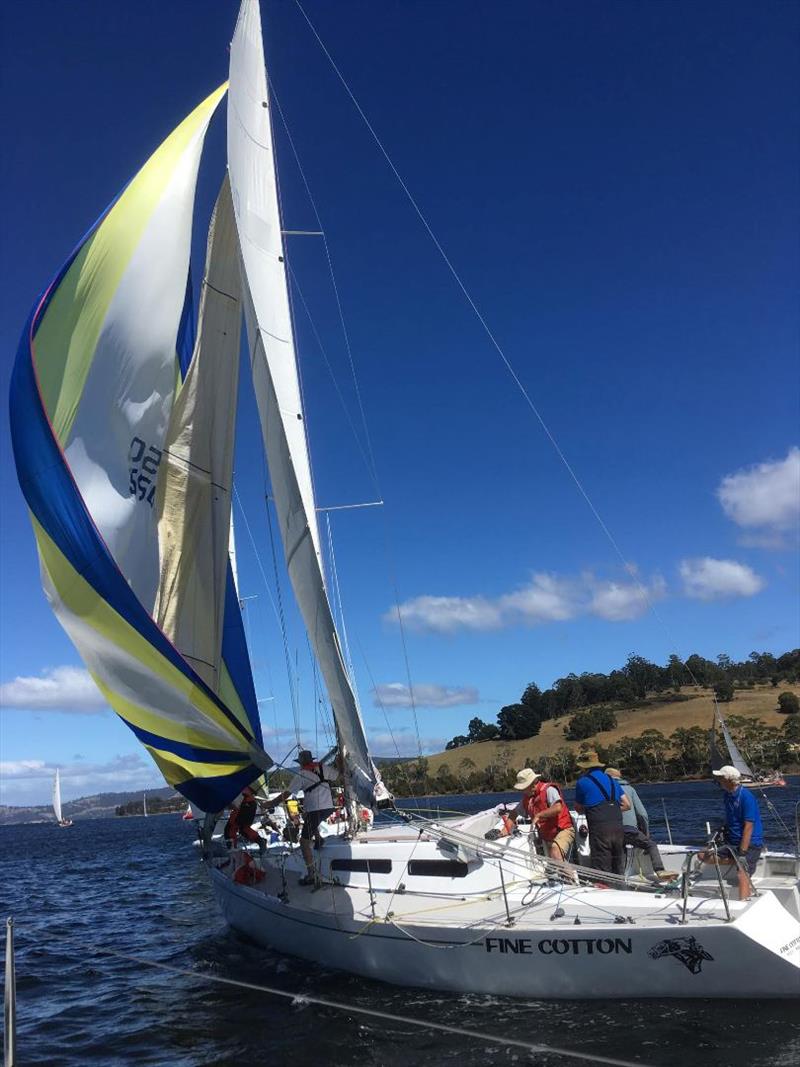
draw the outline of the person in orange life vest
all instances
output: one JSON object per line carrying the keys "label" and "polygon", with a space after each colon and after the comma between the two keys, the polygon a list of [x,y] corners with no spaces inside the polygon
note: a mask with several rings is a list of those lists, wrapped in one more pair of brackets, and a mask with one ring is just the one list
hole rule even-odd
{"label": "person in orange life vest", "polygon": [[513,788],[523,792],[518,809],[519,814],[529,817],[537,828],[550,858],[559,861],[565,860],[575,840],[575,832],[569,811],[560,789],[556,784],[544,780],[542,775],[529,768],[524,768],[519,772]]}
{"label": "person in orange life vest", "polygon": [[266,842],[256,831],[252,825],[257,813],[255,795],[250,787],[246,787],[242,790],[241,799],[238,804],[232,804],[228,821],[225,828],[225,836],[232,846],[236,846],[238,834],[247,840],[258,844],[262,852],[266,847]]}

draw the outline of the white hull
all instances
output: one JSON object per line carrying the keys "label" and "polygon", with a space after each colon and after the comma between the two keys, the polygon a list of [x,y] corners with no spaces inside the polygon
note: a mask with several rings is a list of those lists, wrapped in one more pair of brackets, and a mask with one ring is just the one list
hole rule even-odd
{"label": "white hull", "polygon": [[[370,840],[329,842],[320,854],[326,882],[317,891],[297,885],[302,866],[297,852],[265,859],[265,879],[255,885],[238,884],[230,875],[237,858],[211,866],[212,886],[226,921],[234,929],[258,944],[329,967],[403,986],[540,999],[569,998],[741,998],[743,974],[751,995],[760,998],[800,997],[800,924],[770,892],[749,903],[729,902],[731,921],[727,921],[722,899],[689,897],[684,924],[680,896],[566,884],[531,874],[523,879],[512,868],[505,872],[506,894],[501,891],[497,862],[476,860],[467,876],[428,878],[429,887],[416,889],[422,880],[408,875],[410,857],[427,862],[454,862],[432,842],[369,835]],[[366,857],[392,857],[394,874],[372,873],[372,895],[364,873],[342,874],[335,865]],[[332,884],[338,876],[348,884]]]}

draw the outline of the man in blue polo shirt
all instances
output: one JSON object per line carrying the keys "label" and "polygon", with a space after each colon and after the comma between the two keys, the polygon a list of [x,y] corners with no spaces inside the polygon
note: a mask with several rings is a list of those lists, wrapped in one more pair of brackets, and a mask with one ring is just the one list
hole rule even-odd
{"label": "man in blue polo shirt", "polygon": [[586,814],[591,852],[591,866],[598,870],[621,875],[625,869],[625,849],[622,813],[630,808],[630,802],[619,782],[607,774],[596,752],[589,752],[583,762],[586,768],[576,782],[575,805],[577,812]]}
{"label": "man in blue polo shirt", "polygon": [[[726,820],[725,833],[726,850],[732,858],[728,859],[722,854],[719,862],[729,864],[737,861],[739,894],[740,901],[747,899],[754,893],[750,877],[754,874],[763,848],[763,830],[760,812],[755,796],[742,786],[740,772],[733,766],[727,765],[712,771],[724,793],[724,803]],[[709,853],[704,853],[699,857],[708,863],[712,858]]]}

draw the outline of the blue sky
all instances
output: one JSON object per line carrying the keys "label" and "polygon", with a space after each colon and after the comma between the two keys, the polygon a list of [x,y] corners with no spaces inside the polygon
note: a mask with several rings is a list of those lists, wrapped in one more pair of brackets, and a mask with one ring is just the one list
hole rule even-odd
{"label": "blue sky", "polygon": [[[663,662],[671,652],[744,657],[753,649],[785,650],[798,645],[798,502],[800,491],[797,286],[798,272],[797,7],[788,4],[684,3],[306,3],[307,11],[497,340],[633,570],[625,569],[465,299],[293,3],[263,3],[271,77],[327,233],[385,507],[331,515],[350,649],[375,752],[416,751],[416,729],[407,704],[410,675],[423,747],[434,751],[476,714],[489,720],[531,680],[543,687],[570,670],[608,670],[634,651]],[[203,1],[117,5],[31,1],[3,9],[2,80],[4,232],[0,380],[4,396],[21,327],[35,297],[91,221],[192,106],[224,79],[237,4]],[[45,802],[53,766],[61,764],[64,796],[161,783],[125,726],[103,707],[41,594],[33,540],[14,473],[6,409],[2,412],[0,569],[1,803]],[[359,408],[320,241],[295,238],[288,257],[327,353],[323,358],[297,295],[297,331],[319,503],[327,505],[372,501],[378,493],[365,460]],[[243,508],[237,519],[241,593],[246,596],[252,658],[272,752],[281,755],[295,741],[282,644],[260,565],[274,585],[253,401],[244,383],[235,477]],[[306,640],[295,615],[289,619],[289,652],[299,675],[303,741],[323,747]],[[277,130],[285,225],[292,230],[317,228],[283,129]],[[209,212],[224,161],[224,123],[214,120],[198,191],[201,214]],[[396,590],[404,617],[406,650],[392,616]]]}

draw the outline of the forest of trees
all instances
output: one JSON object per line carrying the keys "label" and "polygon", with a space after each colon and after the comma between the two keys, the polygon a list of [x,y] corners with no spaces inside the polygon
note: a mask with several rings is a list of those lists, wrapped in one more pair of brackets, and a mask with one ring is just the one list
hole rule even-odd
{"label": "forest of trees", "polygon": [[[800,679],[800,648],[777,657],[767,652],[752,652],[746,660],[737,663],[725,654],[720,654],[715,662],[694,654],[683,661],[673,654],[663,668],[639,655],[630,655],[624,666],[607,674],[597,673],[570,674],[556,680],[552,687],[543,692],[533,683],[528,685],[517,702],[500,708],[495,723],[487,723],[476,717],[469,722],[467,734],[454,736],[445,747],[450,750],[479,741],[505,741],[525,739],[537,735],[543,721],[560,717],[571,712],[577,713],[568,725],[566,736],[574,741],[591,736],[599,730],[613,729],[616,725],[615,710],[633,707],[649,694],[662,694],[662,700],[687,699],[679,693],[682,686],[715,687],[720,700],[731,700],[736,689],[770,681],[776,688],[781,682],[794,683]],[[590,729],[592,719],[586,718],[586,708],[596,713],[593,721],[611,723]]]}
{"label": "forest of trees", "polygon": [[[502,741],[495,746],[492,760],[484,770],[478,769],[474,761],[466,756],[455,764],[455,769],[444,765],[434,774],[430,774],[428,761],[424,758],[405,763],[382,766],[383,779],[396,796],[413,796],[473,792],[503,792],[511,789],[521,765],[532,767],[549,779],[565,784],[576,779],[581,755],[589,746],[584,745],[576,751],[564,745],[553,753],[535,759],[513,760],[511,746]],[[668,781],[703,775],[709,773],[709,738],[707,729],[699,726],[675,729],[668,737],[656,729],[646,729],[637,737],[624,737],[606,746],[596,742],[592,746],[606,765],[621,767],[632,781]],[[789,714],[780,727],[768,726],[763,720],[727,714],[726,721],[738,746],[753,769],[771,769],[797,763],[800,752],[800,714]]]}

